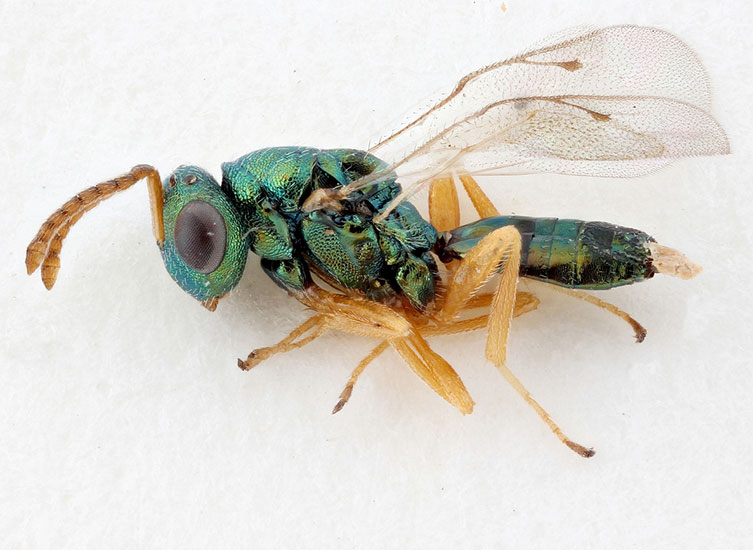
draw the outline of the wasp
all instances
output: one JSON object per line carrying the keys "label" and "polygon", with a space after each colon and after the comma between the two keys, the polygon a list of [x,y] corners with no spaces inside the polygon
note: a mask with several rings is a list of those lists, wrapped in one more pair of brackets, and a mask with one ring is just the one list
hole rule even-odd
{"label": "wasp", "polygon": [[[420,115],[410,118],[368,150],[277,147],[258,150],[222,165],[221,182],[200,167],[181,165],[163,181],[154,166],[137,165],[126,174],[79,192],[46,220],[26,250],[28,274],[40,267],[43,284],[51,290],[59,272],[62,243],[75,223],[97,204],[145,179],[149,190],[153,233],[167,270],[181,288],[212,312],[240,280],[250,251],[260,257],[261,268],[277,285],[314,313],[276,345],[256,349],[237,364],[246,371],[273,355],[300,348],[330,330],[371,337],[379,342],[354,370],[333,412],[338,412],[350,398],[357,379],[370,362],[391,346],[426,384],[463,414],[472,412],[474,402],[454,368],[426,343],[430,337],[486,328],[486,356],[564,444],[584,458],[595,453],[567,437],[506,365],[506,346],[512,318],[536,309],[540,299],[516,288],[520,277],[538,280],[617,315],[629,323],[640,343],[647,331],[626,312],[582,290],[602,290],[647,280],[660,273],[688,279],[701,270],[680,252],[660,244],[643,231],[602,222],[501,215],[477,183],[477,177],[541,172],[610,177],[634,177],[653,171],[680,157],[728,153],[726,134],[710,114],[710,84],[696,55],[674,35],[651,27],[619,26],[567,31],[513,57],[468,74]],[[461,226],[457,185],[463,186],[480,218]],[[430,220],[425,220],[408,198],[428,187]],[[493,291],[481,289],[492,278]]]}

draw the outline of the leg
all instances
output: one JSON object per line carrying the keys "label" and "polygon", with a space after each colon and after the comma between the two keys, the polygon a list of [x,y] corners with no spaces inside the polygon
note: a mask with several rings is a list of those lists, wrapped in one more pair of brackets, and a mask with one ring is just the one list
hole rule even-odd
{"label": "leg", "polygon": [[[503,277],[508,272],[513,274],[512,281],[517,284],[517,274],[518,265],[512,266],[512,263],[520,264],[520,233],[513,227],[502,227],[491,232],[485,237],[459,262],[456,270],[449,278],[445,295],[439,304],[440,309],[437,313],[437,318],[440,323],[446,324],[453,320],[463,309],[478,289],[496,271],[500,264],[504,262]],[[509,296],[510,310],[514,305],[514,294]],[[509,287],[509,280],[505,281]]]}
{"label": "leg", "polygon": [[434,179],[430,184],[429,199],[429,211],[431,224],[440,232],[449,231],[456,228],[460,225],[460,211],[457,192],[455,185],[452,178],[446,177]]}
{"label": "leg", "polygon": [[[488,314],[473,318],[460,321],[454,321],[447,325],[431,325],[419,328],[419,333],[424,337],[460,333],[485,328],[488,323]],[[332,414],[339,412],[350,399],[355,383],[368,365],[389,347],[389,341],[383,341],[370,352],[358,365],[353,371],[349,380],[342,392]],[[517,317],[536,309],[540,301],[533,294],[525,292],[517,292],[513,317]],[[487,307],[491,304],[493,295],[487,294],[471,298],[464,309],[471,309]]]}
{"label": "leg", "polygon": [[[454,178],[444,177],[433,180],[430,186],[429,202],[430,221],[439,232],[452,230],[460,225],[460,211],[457,191]],[[481,218],[500,216],[499,211],[473,178],[469,175],[458,176],[463,185],[477,212]]]}
{"label": "leg", "polygon": [[468,414],[472,412],[474,403],[456,372],[443,358],[431,349],[423,337],[418,332],[414,331],[407,337],[390,340],[390,344],[409,365],[415,373],[437,393],[458,409],[463,414]]}
{"label": "leg", "polygon": [[480,217],[483,218],[499,216],[499,212],[488,197],[481,189],[477,182],[469,175],[461,175],[460,179],[467,193]]}
{"label": "leg", "polygon": [[574,442],[567,437],[506,365],[506,344],[513,312],[511,308],[514,304],[519,264],[519,248],[512,250],[518,254],[510,258],[504,268],[498,289],[494,296],[489,317],[486,357],[495,364],[507,381],[524,400],[533,408],[560,440],[572,450],[584,457],[588,458],[594,455],[594,451]]}
{"label": "leg", "polygon": [[627,322],[634,330],[636,342],[639,343],[643,342],[647,333],[646,329],[637,321],[627,313],[610,303],[600,299],[590,294],[567,288],[554,285],[548,285],[553,289],[574,298],[582,300],[597,306],[619,317]]}
{"label": "leg", "polygon": [[[520,235],[514,228],[506,227],[494,231],[481,240],[466,256],[461,262],[450,281],[444,307],[439,315],[449,324],[459,310],[471,304],[470,294],[493,273],[499,263],[504,262],[499,284],[493,296],[487,325],[488,329],[486,353],[486,357],[494,363],[508,382],[538,414],[563,443],[582,456],[587,457],[593,456],[594,452],[570,440],[531,395],[505,364],[507,338],[512,317],[515,311],[516,293],[520,256]],[[486,296],[477,298],[482,305],[486,300]]]}
{"label": "leg", "polygon": [[379,345],[374,348],[363,360],[361,360],[351,375],[350,379],[341,393],[339,399],[332,412],[334,414],[340,411],[350,399],[355,384],[358,378],[369,364],[389,347],[389,341],[382,341]]}
{"label": "leg", "polygon": [[573,451],[586,458],[594,456],[594,451],[574,442],[568,438],[551,418],[548,414],[531,395],[519,380],[506,365],[496,365],[502,374],[508,382],[515,390],[537,413],[558,438]]}
{"label": "leg", "polygon": [[[434,336],[452,334],[487,328],[490,315],[486,314],[481,316],[460,320],[453,320],[448,323],[423,327],[419,330],[422,336]],[[535,310],[541,301],[534,295],[527,292],[519,291],[516,295],[515,303],[512,315],[513,318],[518,317]],[[483,294],[485,295],[475,296],[469,300],[464,308],[464,310],[486,307],[490,306],[494,298],[494,294]]]}
{"label": "leg", "polygon": [[[517,317],[536,309],[540,303],[538,297],[532,293],[524,291],[517,291],[516,295],[515,308],[513,313],[513,317]],[[491,306],[495,294],[482,294],[471,297],[464,306],[464,310],[469,310],[479,308],[486,308]]]}
{"label": "leg", "polygon": [[502,265],[502,273],[492,302],[488,320],[488,330],[486,352],[486,357],[496,365],[504,364],[506,353],[506,344],[515,305],[520,259],[521,240],[519,232],[513,227],[503,227],[492,232],[485,237],[465,256],[451,276],[447,286],[447,291],[437,316],[441,323],[448,324],[457,316],[480,286]]}
{"label": "leg", "polygon": [[[245,361],[238,359],[238,366],[243,370],[248,371],[266,359],[278,353],[284,353],[306,345],[327,331],[326,321],[322,315],[316,315],[307,320],[295,329],[285,338],[273,346],[255,349],[250,353]],[[312,333],[300,340],[298,339],[308,332]]]}
{"label": "leg", "polygon": [[332,294],[317,287],[312,287],[296,296],[300,301],[323,316],[326,327],[346,332],[385,340],[401,355],[415,373],[437,393],[464,414],[471,413],[473,406],[473,402],[458,375],[447,362],[430,348],[415,326],[404,316],[383,304],[358,297]]}
{"label": "leg", "polygon": [[497,366],[504,365],[506,360],[506,346],[512,320],[516,297],[516,293],[519,275],[521,250],[521,236],[515,228],[502,228],[507,231],[505,246],[506,253],[501,275],[492,303],[489,316],[486,352],[486,357]]}

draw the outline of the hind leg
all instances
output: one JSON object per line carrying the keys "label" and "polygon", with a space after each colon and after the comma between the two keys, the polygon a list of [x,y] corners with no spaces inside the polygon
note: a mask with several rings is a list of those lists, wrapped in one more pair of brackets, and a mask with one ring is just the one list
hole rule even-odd
{"label": "hind leg", "polygon": [[[647,333],[646,329],[630,315],[612,304],[590,294],[567,288],[549,285],[554,290],[589,303],[613,314],[627,322],[633,329],[637,343],[643,342]],[[477,212],[481,218],[500,216],[499,212],[488,197],[483,191],[474,178],[469,175],[458,176],[463,185]],[[457,193],[453,184],[452,191],[455,196],[455,204],[457,204]]]}
{"label": "hind leg", "polygon": [[479,288],[501,267],[501,275],[491,305],[489,316],[486,356],[496,364],[504,362],[506,343],[515,303],[520,259],[521,242],[519,232],[513,227],[503,227],[488,234],[463,258],[448,279],[446,292],[440,303],[436,316],[439,324],[448,324],[456,318]]}
{"label": "hind leg", "polygon": [[487,326],[488,332],[487,336],[486,357],[492,361],[515,391],[531,406],[557,437],[572,450],[584,457],[593,456],[594,452],[568,438],[506,365],[506,345],[511,321],[515,308],[521,244],[519,232],[513,227],[505,227],[494,231],[481,240],[464,258],[451,276],[446,296],[437,317],[448,325],[470,301],[472,293],[502,264],[500,280],[492,300]]}
{"label": "hind leg", "polygon": [[633,329],[635,338],[637,343],[643,342],[646,336],[647,331],[640,323],[627,313],[616,306],[597,297],[582,291],[561,287],[554,285],[547,285],[556,291],[577,299],[587,302],[613,314],[627,322]]}

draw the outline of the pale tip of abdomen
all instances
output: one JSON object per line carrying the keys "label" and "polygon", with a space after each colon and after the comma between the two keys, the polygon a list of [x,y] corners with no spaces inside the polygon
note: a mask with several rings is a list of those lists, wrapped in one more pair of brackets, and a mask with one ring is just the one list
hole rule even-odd
{"label": "pale tip of abdomen", "polygon": [[651,242],[646,245],[650,252],[653,265],[659,273],[683,279],[691,279],[697,275],[702,271],[702,267],[688,259],[685,255],[678,251],[669,247],[664,246],[654,242]]}

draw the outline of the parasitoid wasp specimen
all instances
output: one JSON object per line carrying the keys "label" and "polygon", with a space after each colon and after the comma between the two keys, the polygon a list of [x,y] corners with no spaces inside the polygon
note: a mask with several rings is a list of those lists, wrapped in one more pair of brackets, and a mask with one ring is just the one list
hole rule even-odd
{"label": "parasitoid wasp specimen", "polygon": [[[260,257],[262,269],[283,289],[315,313],[276,345],[255,350],[238,365],[246,371],[274,354],[300,348],[331,329],[375,338],[381,342],[356,366],[333,412],[343,408],[365,366],[391,346],[426,384],[464,414],[472,412],[473,401],[456,372],[426,341],[428,337],[487,328],[486,356],[565,444],[584,458],[594,451],[569,440],[506,365],[506,344],[512,318],[534,310],[540,301],[533,293],[516,290],[519,276],[541,281],[617,315],[631,324],[639,343],[647,331],[624,311],[581,290],[603,290],[648,279],[659,273],[690,279],[701,270],[679,252],[661,245],[643,231],[602,222],[501,215],[475,181],[474,177],[535,172],[628,178],[652,172],[680,157],[723,154],[729,151],[726,135],[710,114],[710,84],[698,59],[682,41],[662,30],[633,25],[564,32],[521,54],[466,75],[449,92],[369,150],[278,147],[259,150],[222,165],[221,184],[199,166],[179,166],[163,183],[156,168],[140,164],[124,175],[86,189],[68,201],[44,222],[27,249],[26,264],[29,275],[41,266],[41,277],[48,290],[56,283],[63,240],[82,215],[102,201],[144,179],[148,184],[154,235],[169,274],[187,292],[212,311],[240,280],[249,250]],[[461,226],[456,185],[459,181],[469,196],[481,220]],[[429,223],[408,200],[417,190],[429,188]],[[493,293],[479,292],[481,285],[499,273]]]}

